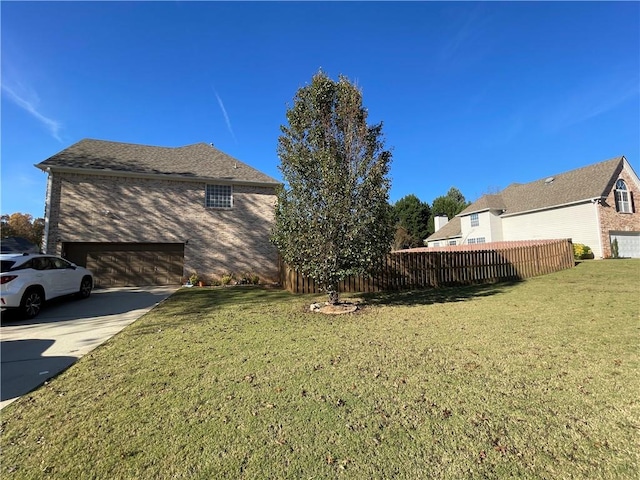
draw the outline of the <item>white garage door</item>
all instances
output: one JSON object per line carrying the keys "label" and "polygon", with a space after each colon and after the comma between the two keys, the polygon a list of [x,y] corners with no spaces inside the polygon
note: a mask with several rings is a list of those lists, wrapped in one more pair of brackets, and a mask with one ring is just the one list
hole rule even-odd
{"label": "white garage door", "polygon": [[611,232],[610,235],[611,243],[617,238],[618,244],[619,257],[640,258],[640,232]]}

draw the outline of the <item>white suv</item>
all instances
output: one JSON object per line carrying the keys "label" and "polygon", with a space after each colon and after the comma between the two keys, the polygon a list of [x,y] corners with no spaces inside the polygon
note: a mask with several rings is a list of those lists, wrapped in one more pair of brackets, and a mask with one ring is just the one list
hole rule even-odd
{"label": "white suv", "polygon": [[0,254],[0,305],[1,309],[10,308],[19,309],[24,317],[33,318],[39,313],[45,301],[65,295],[76,294],[81,298],[86,298],[90,296],[93,285],[93,277],[90,271],[59,257],[49,255],[26,253],[22,254]]}

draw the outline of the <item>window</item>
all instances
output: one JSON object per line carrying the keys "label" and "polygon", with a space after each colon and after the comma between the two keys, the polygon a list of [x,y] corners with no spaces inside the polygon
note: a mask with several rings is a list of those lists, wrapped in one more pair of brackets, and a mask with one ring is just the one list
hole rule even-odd
{"label": "window", "polygon": [[456,240],[449,240],[449,245],[455,245],[457,244]]}
{"label": "window", "polygon": [[615,195],[616,211],[623,213],[632,213],[631,193],[628,189],[623,179],[619,179],[616,183]]}
{"label": "window", "polygon": [[467,241],[468,244],[483,244],[486,242],[486,238],[484,237],[480,237],[476,238],[469,238]]}
{"label": "window", "polygon": [[0,261],[0,272],[2,273],[9,272],[13,266],[16,262],[7,260],[4,260]]}
{"label": "window", "polygon": [[206,185],[206,197],[205,206],[209,208],[232,208],[232,189],[231,185]]}
{"label": "window", "polygon": [[51,263],[54,266],[51,268],[59,269],[63,269],[72,268],[71,264],[63,259],[54,257],[50,257],[49,259]]}
{"label": "window", "polygon": [[471,227],[475,227],[479,226],[479,215],[476,213],[474,213],[470,215],[471,225]]}

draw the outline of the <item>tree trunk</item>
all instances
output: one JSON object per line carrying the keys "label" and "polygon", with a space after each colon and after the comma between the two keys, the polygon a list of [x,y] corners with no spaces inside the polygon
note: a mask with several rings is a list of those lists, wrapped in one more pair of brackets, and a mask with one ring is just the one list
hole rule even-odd
{"label": "tree trunk", "polygon": [[331,287],[327,289],[329,299],[328,302],[329,304],[334,305],[338,304],[339,300],[339,293],[337,289],[333,287]]}

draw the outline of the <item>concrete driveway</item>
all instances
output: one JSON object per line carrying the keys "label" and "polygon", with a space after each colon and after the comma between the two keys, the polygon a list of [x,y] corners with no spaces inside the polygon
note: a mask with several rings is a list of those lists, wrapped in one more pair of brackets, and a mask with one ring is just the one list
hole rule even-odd
{"label": "concrete driveway", "polygon": [[35,388],[73,364],[76,360],[107,340],[150,310],[177,290],[178,286],[156,287],[128,287],[97,290],[86,300],[69,299],[55,300],[46,306],[36,318],[29,320],[20,320],[11,312],[3,312],[0,330],[0,355],[1,359],[0,382],[0,409]]}

